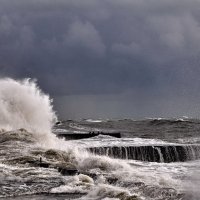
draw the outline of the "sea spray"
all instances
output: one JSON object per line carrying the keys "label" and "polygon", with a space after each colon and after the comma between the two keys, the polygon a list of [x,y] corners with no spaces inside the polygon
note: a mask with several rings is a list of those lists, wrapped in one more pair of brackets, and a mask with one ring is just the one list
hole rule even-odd
{"label": "sea spray", "polygon": [[36,133],[50,133],[53,124],[56,120],[56,116],[53,110],[52,106],[52,102],[48,95],[45,94],[40,90],[35,81],[28,79],[24,79],[19,81],[8,78],[4,79],[0,79],[0,127],[2,129],[11,130],[15,130],[21,128],[23,128],[31,132]]}
{"label": "sea spray", "polygon": [[47,149],[52,148],[69,151],[77,154],[76,147],[72,144],[64,141],[57,138],[52,132],[52,128],[56,121],[57,117],[53,109],[52,101],[48,95],[41,91],[37,84],[35,80],[28,79],[28,78],[21,80],[16,80],[9,78],[0,79],[0,133],[7,131],[13,131],[17,134],[21,134],[24,133],[16,129],[23,129],[35,138],[39,146]]}

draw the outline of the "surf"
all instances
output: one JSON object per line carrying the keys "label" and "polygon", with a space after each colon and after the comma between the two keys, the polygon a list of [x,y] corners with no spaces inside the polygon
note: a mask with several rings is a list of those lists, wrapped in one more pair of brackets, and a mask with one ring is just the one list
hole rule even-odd
{"label": "surf", "polygon": [[[57,119],[56,113],[53,109],[52,99],[39,88],[36,81],[30,79],[16,80],[7,78],[5,79],[0,79],[0,124],[1,134],[0,147],[1,151],[0,158],[0,170],[4,177],[2,184],[8,186],[0,189],[3,197],[42,193],[50,194],[53,193],[64,193],[68,192],[81,194],[82,199],[96,199],[111,198],[123,200],[151,197],[150,199],[156,199],[155,195],[159,192],[169,196],[173,193],[174,199],[178,199],[179,195],[180,181],[173,178],[167,170],[161,173],[155,170],[152,172],[151,168],[157,168],[162,170],[164,163],[156,164],[149,163],[149,166],[145,166],[145,163],[135,161],[131,161],[131,165],[128,160],[114,159],[103,154],[95,155],[88,151],[88,142],[95,145],[95,141],[89,139],[85,141],[81,139],[79,142],[62,140],[57,138],[55,134],[52,133],[52,129]],[[80,174],[71,177],[63,175],[56,169],[60,166],[74,166],[79,170]],[[76,126],[70,122],[69,126],[69,130],[88,130],[81,126]],[[47,169],[42,167],[39,162],[40,158],[43,162],[49,166]],[[102,144],[102,137],[95,139]],[[106,137],[106,141],[110,142],[110,137]],[[171,193],[170,188],[175,188]],[[9,179],[4,178],[9,175]],[[16,183],[11,182],[16,179]],[[97,124],[89,121],[88,123]],[[166,199],[164,195],[162,199]],[[117,140],[118,143],[122,142]]]}
{"label": "surf", "polygon": [[37,133],[41,132],[50,133],[53,125],[57,119],[55,112],[53,110],[52,101],[49,96],[41,91],[34,80],[29,79],[17,80],[6,78],[4,79],[0,79],[0,128],[7,130],[15,130],[21,128],[23,128],[31,132]]}

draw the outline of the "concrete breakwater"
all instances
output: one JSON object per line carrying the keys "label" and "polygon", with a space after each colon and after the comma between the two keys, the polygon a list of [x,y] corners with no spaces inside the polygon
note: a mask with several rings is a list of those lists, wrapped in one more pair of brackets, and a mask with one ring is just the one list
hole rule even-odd
{"label": "concrete breakwater", "polygon": [[64,138],[68,140],[83,139],[94,137],[100,135],[105,135],[114,137],[119,138],[121,138],[121,133],[119,132],[90,132],[86,133],[60,133],[55,135],[59,138]]}
{"label": "concrete breakwater", "polygon": [[167,162],[165,163],[174,162],[182,162],[190,160],[195,160],[199,158],[200,158],[200,146],[198,145],[182,145],[176,144],[178,145],[165,145],[161,146],[157,145],[155,146],[151,145],[143,146],[114,146],[94,147],[88,148],[89,151],[95,154],[100,155],[104,155],[109,156],[114,158],[127,159],[146,161],[153,162]]}

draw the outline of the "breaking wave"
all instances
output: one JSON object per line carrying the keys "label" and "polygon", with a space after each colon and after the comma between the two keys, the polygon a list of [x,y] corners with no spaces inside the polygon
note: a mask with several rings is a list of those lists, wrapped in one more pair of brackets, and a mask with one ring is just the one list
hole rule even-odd
{"label": "breaking wave", "polygon": [[52,106],[52,101],[49,96],[45,94],[40,90],[35,81],[28,79],[21,80],[19,81],[8,78],[6,79],[0,79],[0,114],[1,112],[0,119],[0,128],[7,130],[15,130],[20,128],[24,128],[29,131],[34,133],[35,132],[39,133],[43,132],[47,133],[51,132],[52,125],[56,119],[55,111],[54,113]]}

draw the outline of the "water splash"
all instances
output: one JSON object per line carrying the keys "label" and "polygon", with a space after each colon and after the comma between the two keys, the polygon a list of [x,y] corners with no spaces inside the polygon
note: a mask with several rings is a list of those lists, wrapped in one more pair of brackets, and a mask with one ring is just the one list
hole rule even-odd
{"label": "water splash", "polygon": [[0,119],[0,129],[15,130],[20,128],[24,128],[29,131],[33,133],[47,133],[51,132],[52,125],[56,119],[55,111],[54,113],[52,106],[52,101],[49,96],[45,94],[40,90],[35,81],[28,79],[24,79],[19,81],[8,78],[4,79],[0,79],[0,114],[1,112]]}

